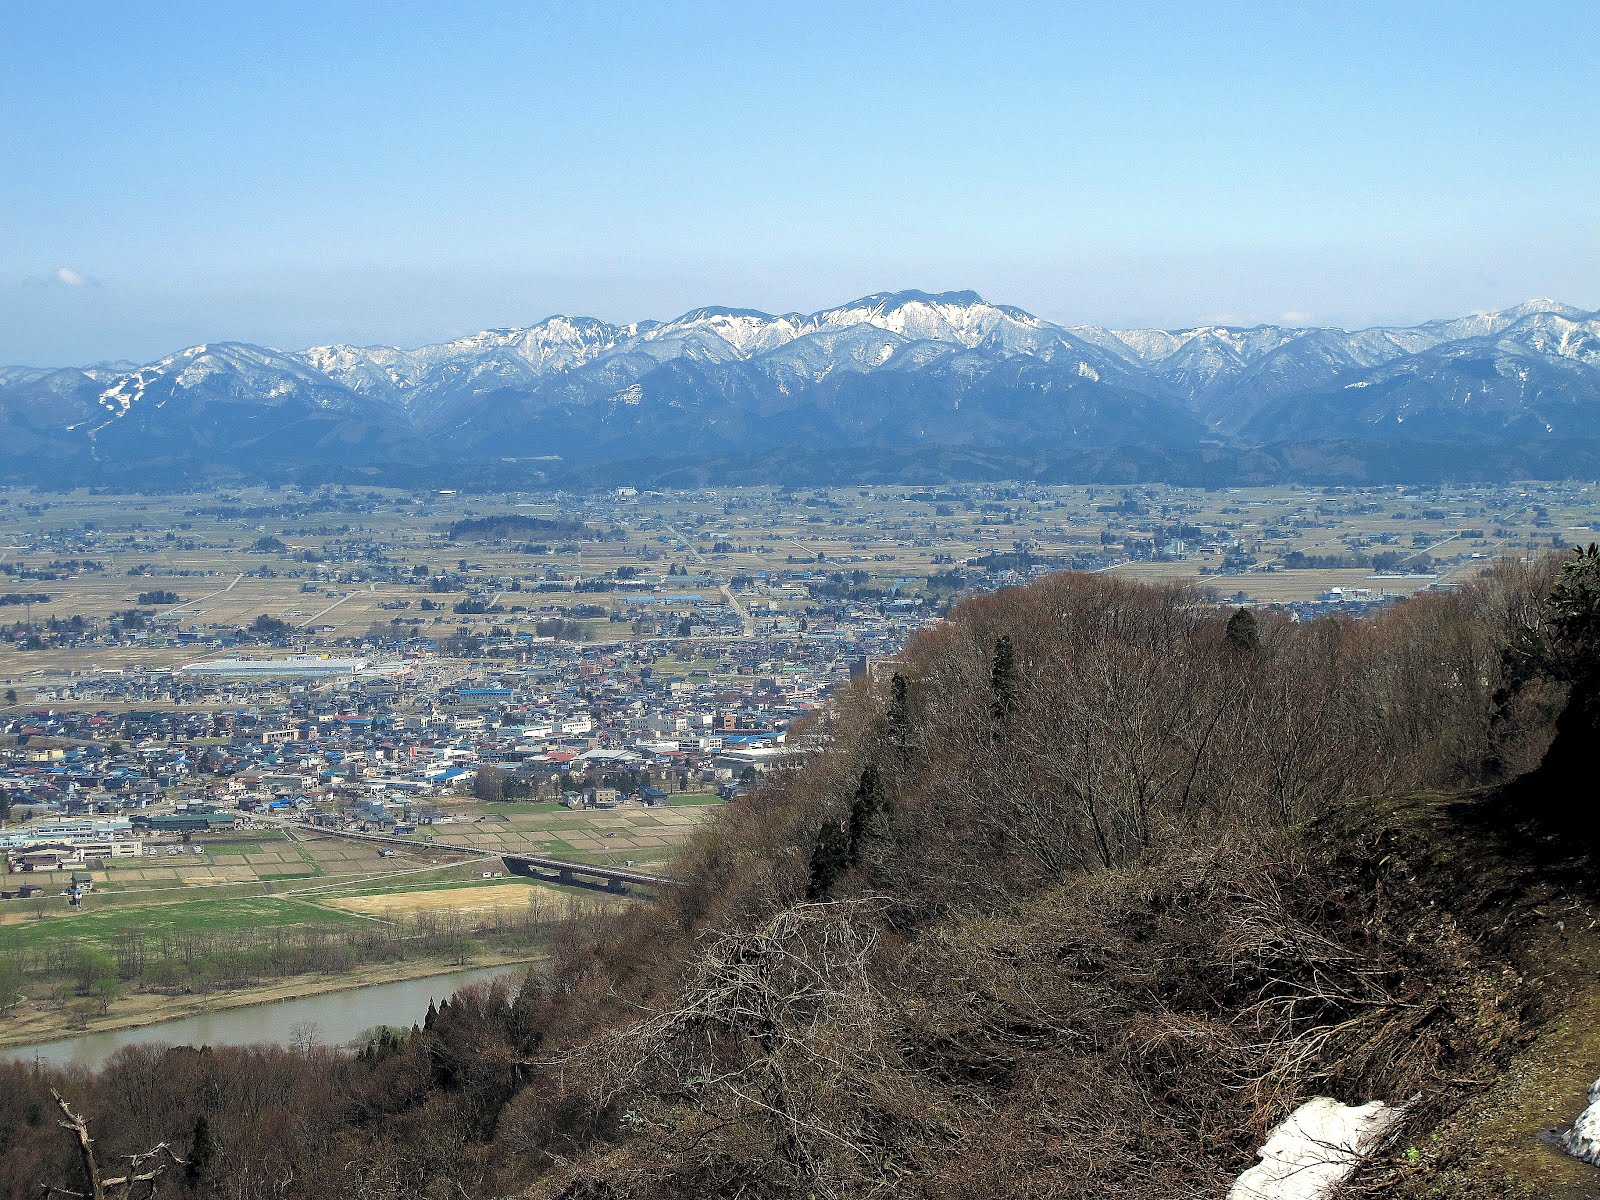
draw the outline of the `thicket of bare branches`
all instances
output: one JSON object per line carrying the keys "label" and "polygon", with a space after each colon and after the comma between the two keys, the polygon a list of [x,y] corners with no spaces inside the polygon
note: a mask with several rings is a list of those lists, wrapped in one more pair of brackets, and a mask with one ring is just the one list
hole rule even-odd
{"label": "thicket of bare branches", "polygon": [[[656,1006],[638,1020],[549,1061],[578,1099],[595,1109],[617,1108],[623,1127],[648,1137],[663,1151],[653,1186],[712,1196],[744,1179],[761,1178],[783,1191],[827,1197],[860,1196],[859,1181],[883,1156],[885,1147],[861,1118],[882,1108],[899,1049],[892,1038],[896,1022],[869,970],[879,945],[882,900],[868,898],[787,906],[752,929],[707,934],[696,950],[675,1001]],[[648,1105],[629,1107],[631,1096],[649,1094]]]}
{"label": "thicket of bare branches", "polygon": [[[936,911],[1026,896],[1068,872],[1133,864],[1158,847],[1239,827],[1268,829],[1292,826],[1349,797],[1490,782],[1530,768],[1543,749],[1559,696],[1552,686],[1515,680],[1506,663],[1521,629],[1536,620],[1551,568],[1506,561],[1469,588],[1415,598],[1368,620],[1328,619],[1299,624],[1269,612],[1257,616],[1258,643],[1243,647],[1228,636],[1230,611],[1189,585],[1137,585],[1100,576],[1062,575],[1025,588],[967,601],[946,621],[916,637],[899,666],[900,698],[887,672],[843,698],[825,721],[826,748],[800,772],[773,780],[764,810],[740,815],[746,828],[705,851],[695,870],[725,870],[747,840],[763,846],[763,893],[783,890],[773,872],[802,870],[811,838],[824,821],[846,818],[864,764],[876,766],[894,800],[894,833],[863,849],[867,882]],[[997,706],[994,665],[1002,641],[1012,659],[1004,703]],[[722,902],[704,894],[684,899],[704,910]]]}
{"label": "thicket of bare branches", "polygon": [[[970,602],[913,641],[895,672],[845,695],[818,731],[825,748],[800,769],[777,776],[690,851],[684,871],[702,884],[673,899],[656,932],[695,965],[645,999],[608,1010],[622,1032],[590,1046],[583,1103],[607,1102],[628,1121],[590,1128],[629,1149],[606,1162],[608,1192],[582,1167],[549,1186],[560,1195],[807,1194],[1180,1195],[1211,1190],[1299,1091],[1319,1084],[1403,1099],[1432,1081],[1470,1077],[1473,1060],[1508,1035],[1516,983],[1420,897],[1397,858],[1376,910],[1363,863],[1306,856],[1297,828],[1357,797],[1494,782],[1537,762],[1561,696],[1548,686],[1509,686],[1508,658],[1550,583],[1549,568],[1505,562],[1468,589],[1418,598],[1372,619],[1305,622],[1262,613],[1248,638],[1229,630],[1232,614],[1195,588],[1070,575]],[[866,1082],[809,1100],[832,1118],[813,1129],[770,1127],[767,1097],[696,1094],[686,1080],[742,1077],[763,1055],[736,1037],[700,1068],[659,1048],[683,1015],[722,1003],[706,976],[705,944],[727,947],[813,907],[820,886],[838,904],[873,897],[884,939],[868,965],[885,1053]],[[620,1071],[616,1045],[656,1045]],[[1018,1174],[1001,1189],[984,1172],[1001,1160]],[[863,795],[882,788],[870,821],[859,820]],[[651,1143],[631,1138],[629,1123],[650,1127]],[[1448,1001],[1426,991],[1446,979]]]}
{"label": "thicket of bare branches", "polygon": [[[509,1111],[544,1126],[567,1105],[608,1106],[615,1120],[593,1127],[582,1154],[565,1155],[533,1195],[643,1200],[692,1195],[1127,1198],[1221,1195],[1275,1122],[1308,1093],[1409,1100],[1420,1117],[1438,1111],[1446,1093],[1486,1081],[1516,1031],[1523,991],[1515,971],[1483,950],[1415,873],[1438,833],[1422,820],[1411,843],[1345,844],[1334,829],[1315,839],[1242,837],[1159,855],[1139,867],[1079,873],[999,912],[946,918],[906,940],[881,927],[885,901],[876,896],[786,907],[746,934],[708,934],[674,998],[620,1023],[610,1034],[563,1054],[561,1090]],[[833,920],[856,928],[844,940],[805,939],[800,968],[774,937]]]}

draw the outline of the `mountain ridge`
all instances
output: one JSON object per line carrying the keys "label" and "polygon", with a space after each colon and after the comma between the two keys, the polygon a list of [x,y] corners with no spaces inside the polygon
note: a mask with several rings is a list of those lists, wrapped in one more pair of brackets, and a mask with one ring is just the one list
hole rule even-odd
{"label": "mountain ridge", "polygon": [[293,474],[311,467],[383,475],[430,465],[445,471],[491,459],[538,459],[582,471],[653,454],[674,466],[703,455],[782,454],[800,447],[873,457],[922,446],[1046,457],[1150,446],[1251,450],[1364,440],[1385,451],[1413,443],[1493,446],[1503,467],[1550,457],[1548,442],[1600,440],[1600,314],[1548,299],[1416,325],[1346,329],[1271,325],[1118,330],[1096,325],[1063,326],[971,291],[879,292],[809,314],[705,305],[668,320],[619,324],[563,314],[411,348],[325,344],[291,352],[227,340],[183,348],[150,363],[0,370],[0,451],[0,476],[15,478],[24,460],[71,478],[93,470],[128,476],[169,473],[181,463],[247,475]]}

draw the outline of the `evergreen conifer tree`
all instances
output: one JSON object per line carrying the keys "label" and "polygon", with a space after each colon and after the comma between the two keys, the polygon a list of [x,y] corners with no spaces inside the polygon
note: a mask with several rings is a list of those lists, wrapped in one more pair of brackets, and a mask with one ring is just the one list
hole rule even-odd
{"label": "evergreen conifer tree", "polygon": [[895,671],[891,683],[891,696],[887,714],[888,744],[903,766],[910,755],[909,683],[903,674]]}
{"label": "evergreen conifer tree", "polygon": [[186,1182],[191,1190],[208,1189],[214,1181],[217,1147],[206,1115],[202,1113],[196,1117],[192,1133],[188,1157],[185,1167]]}
{"label": "evergreen conifer tree", "polygon": [[848,835],[839,820],[828,819],[820,828],[812,850],[807,898],[814,901],[830,899],[834,884],[850,865],[850,849]]}
{"label": "evergreen conifer tree", "polygon": [[850,866],[859,865],[866,839],[879,835],[881,820],[890,813],[891,801],[884,787],[877,763],[869,762],[863,770],[852,801],[849,824],[847,858]]}
{"label": "evergreen conifer tree", "polygon": [[1591,751],[1600,735],[1600,546],[1592,544],[1567,561],[1544,604],[1544,632],[1530,631],[1521,650],[1521,669],[1533,675],[1541,674],[1568,685],[1568,696],[1556,723],[1555,735],[1538,769],[1521,781],[1538,792],[1540,806],[1564,818],[1576,818],[1587,837],[1600,842],[1591,825],[1596,791]]}
{"label": "evergreen conifer tree", "polygon": [[1258,624],[1254,615],[1248,608],[1240,607],[1231,617],[1226,628],[1226,636],[1230,644],[1241,651],[1253,652],[1259,649],[1260,641]]}
{"label": "evergreen conifer tree", "polygon": [[993,713],[996,721],[1003,721],[1010,716],[1015,701],[1016,663],[1014,645],[1009,635],[1001,635],[996,642],[991,672],[991,682],[993,693]]}

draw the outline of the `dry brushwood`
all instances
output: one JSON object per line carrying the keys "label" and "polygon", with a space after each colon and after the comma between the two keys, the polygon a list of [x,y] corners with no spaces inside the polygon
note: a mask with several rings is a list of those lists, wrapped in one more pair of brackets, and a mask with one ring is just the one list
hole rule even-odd
{"label": "dry brushwood", "polygon": [[[835,1195],[839,1171],[829,1160],[843,1157],[848,1175],[875,1160],[880,1150],[851,1117],[865,1099],[864,1090],[889,1068],[888,1027],[868,968],[879,939],[872,918],[882,912],[884,901],[870,897],[843,901],[795,904],[777,912],[752,930],[721,933],[708,938],[674,1004],[553,1064],[605,1082],[590,1100],[599,1106],[647,1095],[669,1103],[692,1105],[702,1120],[726,1130],[738,1127],[783,1175],[820,1195]],[[629,1108],[628,1123],[648,1120]]]}

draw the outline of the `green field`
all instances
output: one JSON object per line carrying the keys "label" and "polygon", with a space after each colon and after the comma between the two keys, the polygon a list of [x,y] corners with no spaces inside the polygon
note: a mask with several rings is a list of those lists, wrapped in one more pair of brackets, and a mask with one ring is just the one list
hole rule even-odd
{"label": "green field", "polygon": [[182,933],[228,934],[277,927],[348,924],[359,918],[289,897],[221,897],[188,899],[173,903],[133,905],[79,912],[0,926],[0,951],[37,947],[53,939],[88,939],[111,942],[124,933],[138,932],[148,937]]}

